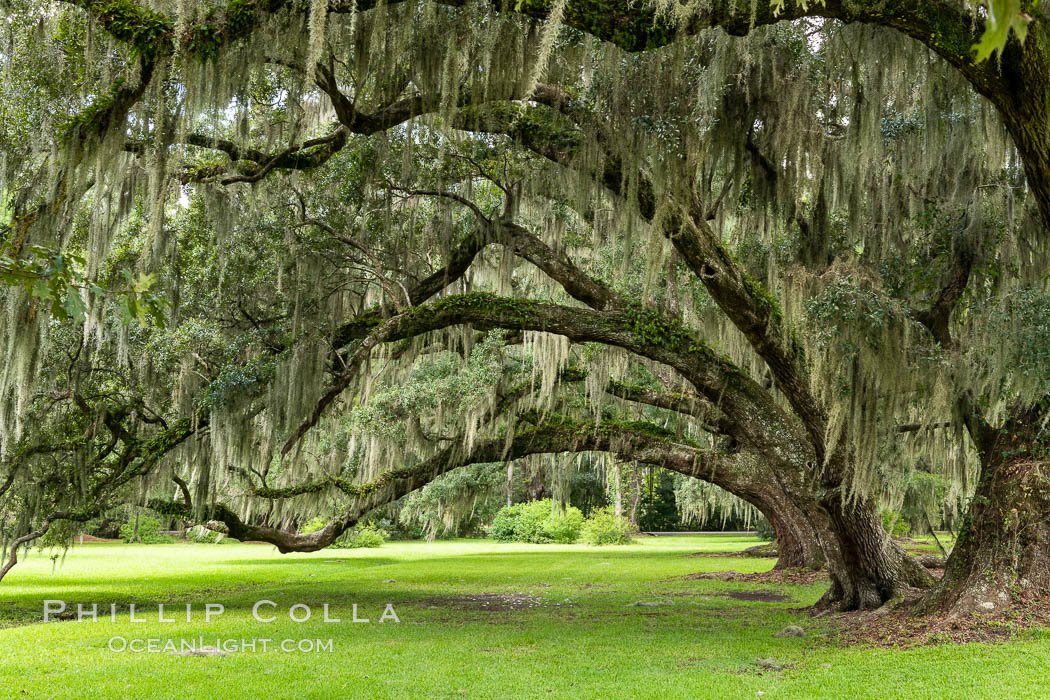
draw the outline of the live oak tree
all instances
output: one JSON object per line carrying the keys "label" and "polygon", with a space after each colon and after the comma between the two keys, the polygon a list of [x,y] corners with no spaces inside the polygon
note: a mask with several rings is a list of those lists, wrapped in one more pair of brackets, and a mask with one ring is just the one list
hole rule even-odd
{"label": "live oak tree", "polygon": [[[24,127],[55,148],[33,148],[7,178],[20,193],[7,234],[12,274],[75,287],[78,282],[24,259],[31,250],[85,250],[89,322],[66,343],[73,389],[56,412],[37,391],[41,357],[54,355],[36,287],[10,293],[5,331],[11,359],[4,380],[7,486],[29,536],[44,521],[85,516],[92,497],[175,478],[181,497],[158,508],[223,523],[230,532],[295,550],[323,546],[370,509],[462,463],[596,448],[706,477],[762,508],[803,564],[829,563],[832,599],[848,607],[873,607],[930,578],[883,533],[878,513],[879,472],[930,457],[964,490],[975,475],[980,495],[934,602],[970,606],[1018,586],[1038,591],[1047,580],[1042,419],[1047,385],[1038,327],[1040,255],[1047,214],[1041,8],[1024,18],[1025,44],[1003,39],[1000,62],[974,60],[983,20],[961,4],[620,5],[605,3],[525,3],[514,12],[545,20],[538,26],[487,6],[243,3],[212,10],[91,2],[42,22],[66,57],[52,82],[18,73],[13,105],[70,81],[82,91],[36,108],[59,126]],[[431,345],[472,358],[477,330],[521,333],[516,364],[529,365],[534,431],[497,408],[495,387],[448,426],[435,399],[425,425],[407,421],[413,456],[342,417],[343,400],[367,400],[375,381],[394,387]],[[616,394],[608,357],[586,362],[587,402],[568,411],[561,374],[588,343],[629,352],[645,383],[678,396],[655,404],[673,412],[675,461],[661,432],[605,423],[599,394]],[[137,346],[127,326],[105,320],[106,275],[125,268],[161,276],[176,338],[144,330]],[[320,533],[298,537],[258,523],[335,490],[353,503]],[[255,245],[272,248],[270,269],[248,254],[230,275],[241,291],[223,294],[235,232],[266,209]],[[180,187],[209,202],[207,232],[178,234]],[[990,329],[990,340],[1023,338],[1020,356],[984,354],[977,338]],[[368,135],[382,143],[376,157],[332,165]],[[823,20],[883,25],[927,45],[943,62],[912,42]],[[44,507],[25,498],[42,477],[56,480],[55,498]],[[48,420],[37,435],[19,428],[34,399]],[[633,286],[630,265],[601,265],[603,251],[645,261]],[[125,368],[120,380],[101,378],[93,365],[108,354]],[[220,503],[238,473],[246,492],[235,510]],[[464,154],[456,130],[494,135]],[[21,26],[19,57],[41,50]],[[73,466],[84,487],[67,490],[62,475]],[[990,566],[998,580],[990,592],[976,578]],[[124,293],[124,316],[136,316],[136,295]],[[85,369],[76,368],[77,347],[92,348]],[[385,473],[378,467],[412,459],[419,463]],[[350,454],[366,460],[343,476]],[[980,459],[968,461],[965,429]],[[179,373],[150,366],[162,356]],[[452,441],[427,431],[455,429]],[[137,206],[139,229],[125,223]],[[1040,215],[1024,214],[1029,195]],[[503,259],[485,264],[493,245]]]}

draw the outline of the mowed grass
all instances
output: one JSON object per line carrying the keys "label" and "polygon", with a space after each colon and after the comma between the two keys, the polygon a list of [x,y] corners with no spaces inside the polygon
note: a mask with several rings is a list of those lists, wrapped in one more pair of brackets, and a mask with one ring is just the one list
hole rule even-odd
{"label": "mowed grass", "polygon": [[[1050,698],[1050,634],[1029,634],[1025,639],[997,645],[946,645],[902,651],[837,646],[822,622],[791,610],[815,602],[825,586],[752,584],[681,578],[699,571],[765,571],[773,560],[732,557],[690,557],[694,552],[733,552],[757,543],[753,538],[729,535],[649,537],[626,547],[511,545],[486,541],[396,542],[371,550],[332,550],[283,556],[267,545],[81,545],[56,562],[36,551],[0,585],[0,693],[1,697],[62,698],[370,698],[374,697],[587,698]],[[274,647],[208,658],[109,650],[111,638],[171,640],[260,639],[331,642],[331,651],[283,652]],[[106,616],[98,622],[40,622],[45,598],[99,605]],[[729,597],[727,593],[757,589],[788,595],[782,602],[748,602]],[[279,620],[263,624],[252,618],[251,605],[266,598],[279,604],[260,611]],[[299,603],[311,606],[312,618],[300,624],[288,620],[288,608]],[[805,628],[805,638],[774,638],[789,623]],[[223,603],[226,612],[205,624],[204,603]],[[392,604],[401,622],[377,622],[387,603]],[[133,602],[147,622],[132,623],[126,611]],[[157,604],[179,620],[173,623],[157,622]],[[368,623],[350,622],[353,603]],[[324,623],[322,605],[342,623]],[[120,606],[115,623],[107,616],[110,602]],[[774,659],[779,670],[763,669],[759,659]],[[640,601],[673,601],[656,607],[631,605]],[[185,622],[185,604],[192,605],[193,621]]]}

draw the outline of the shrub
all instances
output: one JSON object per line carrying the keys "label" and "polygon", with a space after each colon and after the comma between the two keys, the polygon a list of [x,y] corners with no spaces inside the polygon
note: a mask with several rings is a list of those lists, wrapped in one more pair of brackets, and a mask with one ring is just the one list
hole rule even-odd
{"label": "shrub", "polygon": [[303,525],[299,530],[299,534],[309,534],[321,530],[328,524],[328,520],[323,517],[315,517]]}
{"label": "shrub", "polygon": [[338,548],[374,548],[382,546],[389,538],[389,532],[381,528],[369,523],[352,531],[335,542],[331,547]]}
{"label": "shrub", "polygon": [[894,536],[906,536],[910,533],[911,528],[907,521],[902,517],[900,513],[890,509],[883,509],[881,512],[883,527]]}
{"label": "shrub", "polygon": [[588,518],[582,523],[582,540],[588,544],[596,546],[618,544],[627,544],[631,542],[631,535],[635,530],[633,524],[625,518],[616,515],[611,507],[605,507],[594,510]]}
{"label": "shrub", "polygon": [[515,529],[515,541],[527,543],[551,543],[551,539],[544,531],[545,522],[551,515],[551,501],[546,500],[534,501],[521,504],[521,516]]}
{"label": "shrub", "polygon": [[135,536],[135,520],[134,516],[120,527],[120,537],[127,543],[135,542],[143,544],[162,544],[175,542],[177,538],[160,534],[160,522],[157,518],[150,516],[138,516],[137,540]]}
{"label": "shrub", "polygon": [[498,541],[507,542],[515,541],[517,526],[521,517],[521,507],[525,504],[517,504],[512,506],[505,506],[498,511],[489,529],[489,535]]}
{"label": "shrub", "polygon": [[577,508],[569,506],[564,513],[550,515],[543,524],[543,532],[552,542],[566,544],[574,543],[579,539],[584,519],[582,512]]}
{"label": "shrub", "polygon": [[581,510],[568,505],[562,513],[555,513],[550,499],[543,500],[521,503],[501,508],[494,519],[489,531],[490,536],[497,540],[507,542],[512,541],[528,543],[572,543],[578,540],[584,519]]}
{"label": "shrub", "polygon": [[[390,538],[390,532],[370,522],[345,533],[328,547],[337,549],[354,548],[370,548],[379,547]],[[307,534],[319,531],[325,527],[329,521],[323,517],[317,517],[304,524],[300,529],[300,534]]]}

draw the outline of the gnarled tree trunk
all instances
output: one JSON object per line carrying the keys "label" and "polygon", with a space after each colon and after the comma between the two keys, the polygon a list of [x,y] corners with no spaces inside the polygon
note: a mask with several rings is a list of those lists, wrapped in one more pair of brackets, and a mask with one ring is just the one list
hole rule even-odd
{"label": "gnarled tree trunk", "polygon": [[772,471],[767,469],[756,473],[746,482],[729,484],[737,489],[734,493],[752,504],[768,519],[774,530],[777,546],[778,558],[774,569],[803,568],[818,570],[826,565],[825,544],[833,540],[833,536],[827,526],[827,520],[811,502],[796,500]]}
{"label": "gnarled tree trunk", "polygon": [[797,509],[790,505],[785,508],[774,510],[763,510],[763,513],[770,522],[775,532],[778,558],[774,570],[793,568],[821,569],[825,562],[824,552],[813,526]]}
{"label": "gnarled tree trunk", "polygon": [[1039,410],[1032,409],[1007,422],[1000,430],[993,430],[981,446],[981,473],[977,488],[954,549],[947,562],[943,579],[925,602],[927,608],[940,609],[955,615],[973,611],[990,613],[1013,604],[1024,604],[1050,596],[1050,460],[1045,456],[1047,435]]}
{"label": "gnarled tree trunk", "polygon": [[852,610],[877,608],[899,596],[910,587],[930,588],[936,580],[915,560],[889,537],[883,526],[875,501],[870,497],[844,502],[836,492],[821,501],[831,520],[831,529],[835,536],[835,544],[828,556],[832,586],[821,603],[834,603],[844,610]]}
{"label": "gnarled tree trunk", "polygon": [[944,578],[928,602],[954,613],[965,613],[973,610],[991,612],[1015,602],[1026,602],[1050,594],[1050,463],[1020,458],[1003,462],[985,471],[972,504],[968,522],[964,525],[954,550],[947,563]]}

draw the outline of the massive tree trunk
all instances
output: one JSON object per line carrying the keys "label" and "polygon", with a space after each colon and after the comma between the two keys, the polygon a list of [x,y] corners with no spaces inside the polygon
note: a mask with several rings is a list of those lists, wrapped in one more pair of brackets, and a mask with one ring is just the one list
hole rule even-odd
{"label": "massive tree trunk", "polygon": [[783,494],[773,510],[782,518],[794,516],[793,530],[803,532],[803,547],[807,539],[815,540],[817,546],[810,545],[807,554],[809,567],[814,565],[817,547],[822,558],[819,564],[827,564],[831,586],[818,605],[850,610],[877,608],[897,597],[910,587],[931,588],[936,582],[928,572],[889,537],[884,529],[875,500],[861,494],[843,495],[851,464],[845,456],[835,460],[825,469],[824,480],[814,483],[809,467],[799,468],[785,461],[777,462],[771,452],[767,472],[776,483],[776,491]]}
{"label": "massive tree trunk", "polygon": [[926,607],[963,615],[971,611],[993,612],[1013,604],[1025,604],[1050,595],[1050,462],[1047,458],[1047,433],[1038,410],[1029,410],[1010,420],[999,430],[990,431],[981,450],[981,472],[977,488],[954,549],[947,562],[944,578],[926,601]]}
{"label": "massive tree trunk", "polygon": [[660,450],[658,459],[649,459],[644,450],[637,455],[641,461],[662,466],[671,470],[710,482],[755,506],[773,525],[778,545],[778,559],[775,569],[800,568],[821,569],[827,561],[826,549],[835,542],[828,525],[828,520],[813,499],[799,499],[792,491],[792,485],[772,468],[768,459],[742,454],[733,455],[732,459],[697,461],[691,453],[683,449]]}
{"label": "massive tree trunk", "polygon": [[836,490],[823,498],[821,504],[829,516],[836,541],[828,554],[832,586],[822,602],[836,604],[843,610],[871,609],[879,607],[897,597],[909,587],[931,587],[935,582],[934,578],[913,558],[891,539],[882,524],[875,501],[865,497],[843,501],[840,492]]}
{"label": "massive tree trunk", "polygon": [[825,556],[820,537],[811,521],[803,514],[801,510],[785,497],[774,507],[758,507],[771,524],[775,533],[778,557],[774,569],[802,568],[819,569],[825,565]]}

